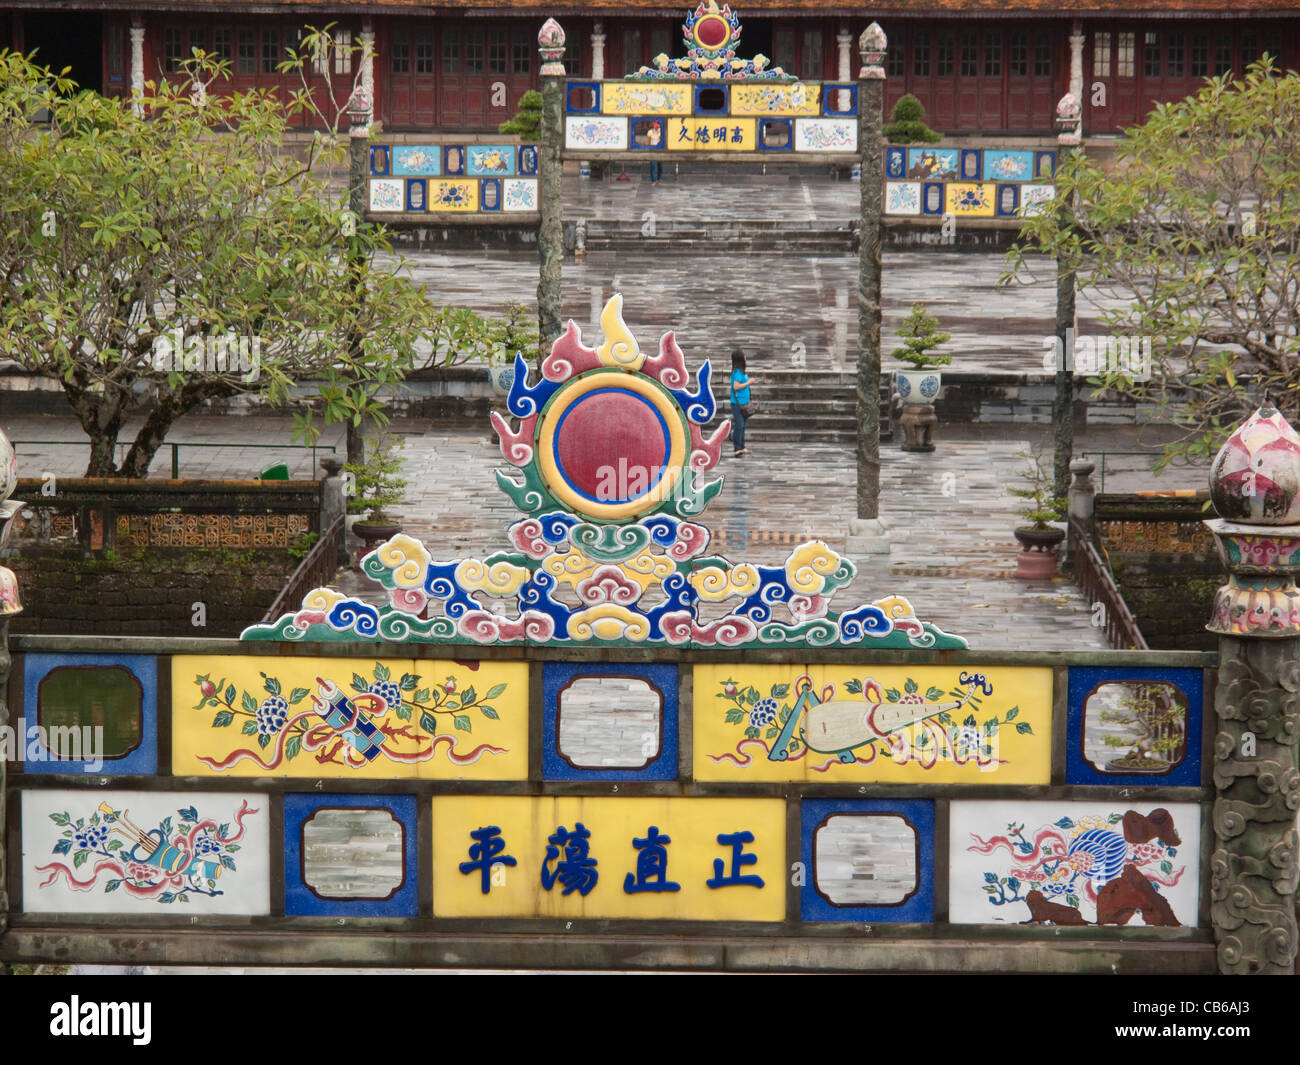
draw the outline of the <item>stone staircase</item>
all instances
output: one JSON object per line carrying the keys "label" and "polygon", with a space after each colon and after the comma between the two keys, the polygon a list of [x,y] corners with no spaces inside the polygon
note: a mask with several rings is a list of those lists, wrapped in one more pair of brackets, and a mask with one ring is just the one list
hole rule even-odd
{"label": "stone staircase", "polygon": [[[837,229],[824,222],[779,220],[676,221],[657,218],[652,222],[629,219],[594,219],[585,220],[585,247],[588,252],[636,250],[642,252],[669,251],[676,256],[696,249],[716,251],[724,246],[729,253],[762,252],[808,256],[848,255],[856,252],[856,232],[847,221]],[[570,222],[574,229],[573,242],[577,241],[577,226]]]}
{"label": "stone staircase", "polygon": [[[747,426],[747,442],[758,444],[783,443],[826,443],[853,446],[857,438],[855,372],[766,371],[751,369],[751,394],[761,411]],[[882,375],[880,391],[881,440],[892,440],[894,430],[889,407],[893,375]],[[728,404],[719,402],[719,416],[728,416]]]}

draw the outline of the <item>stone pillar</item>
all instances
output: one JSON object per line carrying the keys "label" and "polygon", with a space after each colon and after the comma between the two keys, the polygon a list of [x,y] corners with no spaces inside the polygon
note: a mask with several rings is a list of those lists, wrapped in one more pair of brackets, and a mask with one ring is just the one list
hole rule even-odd
{"label": "stone pillar", "polygon": [[[11,666],[11,658],[7,643],[9,619],[22,612],[15,575],[7,568],[0,566],[0,728],[9,724],[9,714],[6,697]],[[0,547],[8,538],[13,521],[24,504],[20,501],[7,498],[17,482],[12,445],[1,431],[0,433],[0,532]],[[7,766],[4,758],[0,757],[0,935],[6,930],[9,905],[6,888],[8,881],[5,846],[7,819],[5,804]],[[16,741],[20,750],[24,740],[20,735]]]}
{"label": "stone pillar", "polygon": [[858,77],[859,145],[861,156],[859,276],[859,347],[856,388],[857,432],[857,519],[851,523],[847,550],[851,553],[889,553],[888,538],[879,517],[880,457],[879,446],[880,414],[879,410],[881,302],[881,268],[883,175],[882,118],[887,37],[875,21],[861,35],[859,43],[862,65]]}
{"label": "stone pillar", "polygon": [[1209,630],[1220,635],[1213,773],[1216,795],[1213,812],[1214,848],[1211,858],[1211,913],[1222,974],[1293,975],[1297,951],[1297,811],[1300,807],[1300,775],[1295,764],[1300,733],[1300,592],[1294,581],[1300,565],[1300,438],[1276,410],[1266,406],[1255,413],[1226,443],[1212,464],[1211,497],[1220,518],[1206,522],[1229,574],[1228,584],[1218,589]]}
{"label": "stone pillar", "polygon": [[130,58],[129,73],[133,112],[137,118],[143,117],[144,73],[143,50],[145,31],[142,21],[139,16],[133,16],[132,24],[129,30],[130,38]]}
{"label": "stone pillar", "polygon": [[562,208],[562,186],[563,102],[565,83],[564,55],[565,35],[560,25],[549,17],[538,34],[539,50],[543,61],[540,72],[542,81],[541,156],[539,163],[539,205],[540,219],[538,233],[540,276],[538,288],[539,358],[544,356],[561,333],[561,284],[563,253]]}
{"label": "stone pillar", "polygon": [[[1057,499],[1064,499],[1070,490],[1070,474],[1073,443],[1074,345],[1076,334],[1076,277],[1074,271],[1063,266],[1058,259],[1056,316],[1055,327],[1057,356],[1055,370],[1055,387],[1053,403],[1054,449],[1054,489]],[[1068,150],[1079,147],[1080,110],[1077,98],[1068,92],[1057,104],[1057,124],[1061,131],[1058,135],[1058,167]]]}
{"label": "stone pillar", "polygon": [[[852,35],[846,24],[841,24],[837,33],[836,40],[838,52],[837,82],[846,83],[852,80],[851,61],[851,55]],[[840,90],[837,95],[837,107],[841,110],[846,110],[850,102],[850,93],[846,90]]]}
{"label": "stone pillar", "polygon": [[591,78],[596,81],[603,80],[605,76],[605,60],[604,49],[606,41],[603,22],[597,19],[594,23],[591,39],[592,55]]}
{"label": "stone pillar", "polygon": [[376,100],[375,91],[375,80],[374,76],[376,52],[375,42],[376,38],[372,22],[368,19],[363,21],[360,36],[360,42],[362,49],[360,56],[360,87],[366,99],[372,102]]}
{"label": "stone pillar", "polygon": [[1069,36],[1070,64],[1068,91],[1076,100],[1081,101],[1084,97],[1083,76],[1083,51],[1085,39],[1081,20],[1073,20],[1071,28],[1071,32]]}

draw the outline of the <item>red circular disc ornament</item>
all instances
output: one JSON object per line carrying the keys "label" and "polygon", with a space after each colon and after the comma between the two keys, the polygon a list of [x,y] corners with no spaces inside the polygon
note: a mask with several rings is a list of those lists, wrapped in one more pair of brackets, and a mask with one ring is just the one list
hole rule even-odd
{"label": "red circular disc ornament", "polygon": [[[557,427],[554,445],[558,468],[570,486],[591,500],[625,502],[642,495],[659,481],[668,462],[670,447],[667,428],[662,418],[644,398],[635,393],[609,388],[588,393],[577,400],[564,414]],[[629,471],[636,471],[629,483]]]}
{"label": "red circular disc ornament", "polygon": [[694,29],[694,36],[698,43],[703,47],[710,50],[718,50],[726,44],[731,35],[731,27],[725,19],[717,15],[705,15],[696,22]]}

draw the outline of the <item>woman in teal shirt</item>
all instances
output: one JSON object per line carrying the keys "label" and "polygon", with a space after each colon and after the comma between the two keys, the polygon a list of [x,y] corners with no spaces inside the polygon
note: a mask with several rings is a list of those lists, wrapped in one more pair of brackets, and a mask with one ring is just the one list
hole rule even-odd
{"label": "woman in teal shirt", "polygon": [[733,426],[732,435],[735,456],[741,456],[748,453],[745,443],[746,416],[745,409],[750,402],[749,379],[746,372],[746,359],[742,350],[736,348],[731,355],[732,369],[730,383],[730,403]]}

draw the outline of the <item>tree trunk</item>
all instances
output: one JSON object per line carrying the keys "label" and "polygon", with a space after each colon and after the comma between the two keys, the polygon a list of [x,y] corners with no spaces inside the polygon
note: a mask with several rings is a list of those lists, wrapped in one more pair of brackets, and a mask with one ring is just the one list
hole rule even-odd
{"label": "tree trunk", "polygon": [[79,422],[90,441],[90,456],[84,477],[113,477],[118,475],[114,459],[114,452],[121,426],[122,414],[120,404],[102,395],[93,395],[79,388],[65,385],[65,392]]}

